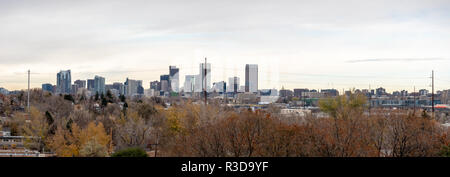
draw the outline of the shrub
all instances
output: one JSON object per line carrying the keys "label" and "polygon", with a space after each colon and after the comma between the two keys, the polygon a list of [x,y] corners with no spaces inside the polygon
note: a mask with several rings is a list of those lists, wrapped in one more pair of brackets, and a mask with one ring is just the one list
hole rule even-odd
{"label": "shrub", "polygon": [[121,150],[120,150],[112,154],[111,157],[148,157],[147,153],[141,148],[137,147],[131,147],[133,148],[129,148]]}

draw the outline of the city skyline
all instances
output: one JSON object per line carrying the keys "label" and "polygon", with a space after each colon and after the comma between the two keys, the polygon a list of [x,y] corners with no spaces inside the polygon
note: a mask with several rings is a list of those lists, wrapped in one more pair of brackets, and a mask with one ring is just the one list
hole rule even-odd
{"label": "city skyline", "polygon": [[[270,89],[275,89],[280,90],[284,89],[288,90],[301,89],[305,88],[310,89],[318,90],[335,89],[340,92],[344,93],[344,91],[350,91],[354,89],[363,90],[363,89],[374,90],[378,88],[382,88],[386,89],[386,92],[391,93],[404,90],[410,92],[419,92],[420,89],[431,90],[431,85],[427,87],[420,87],[414,86],[410,89],[406,88],[392,89],[388,89],[382,85],[373,86],[375,85],[370,85],[367,87],[356,87],[344,88],[340,89],[333,86],[333,83],[331,83],[331,87],[322,87],[318,88],[310,87],[297,87],[289,88],[282,85],[278,88],[261,88],[257,87],[259,80],[258,64],[246,64],[244,68],[248,65],[256,67],[256,84],[257,90]],[[65,83],[66,85],[69,84],[68,86],[77,85],[76,81],[83,81],[88,84],[86,85],[86,89],[90,90],[89,81],[92,81],[92,89],[97,88],[94,85],[96,77],[103,79],[103,89],[105,85],[112,85],[118,83],[124,84],[131,77],[127,77],[122,80],[114,81],[110,81],[102,75],[94,74],[94,77],[90,78],[71,78],[71,69],[67,70],[61,70],[56,73],[56,81],[54,82],[46,81],[39,84],[36,87],[30,86],[30,88],[42,88],[48,84],[55,86],[56,92],[61,92],[57,89],[61,89],[58,85],[58,79],[62,73],[69,73],[69,83]],[[214,80],[210,81],[209,89],[213,89],[213,83],[219,82],[223,82],[227,83],[228,87],[232,79],[236,77],[238,85],[238,90],[245,92],[249,92],[245,88],[246,83],[239,83],[239,80],[243,77],[245,82],[245,76],[246,71],[244,71],[244,76],[231,76],[231,75],[225,80]],[[142,84],[143,80],[138,78],[133,78],[132,82],[133,81],[139,81],[144,89],[151,89],[151,85],[153,81],[167,80],[166,87],[168,88],[161,90],[165,90],[169,91],[169,84],[170,74],[164,74],[164,71],[159,74],[159,79],[151,80],[146,84]],[[182,76],[189,77],[195,77],[195,80],[202,80],[197,78],[203,73],[203,64],[205,63],[200,63],[198,70],[202,72],[192,75],[192,73]],[[171,65],[167,71],[169,72],[173,69],[176,69],[177,76],[180,69],[178,66]],[[183,84],[176,88],[180,91],[185,89],[186,85],[185,80],[183,80]],[[199,89],[193,85],[199,85],[198,81],[194,82],[196,83],[192,83],[194,88],[196,92],[200,92],[201,89]],[[9,91],[18,90],[24,90],[27,88],[12,89],[5,88]],[[443,90],[447,90],[448,88],[441,89],[437,89],[435,86],[435,91]],[[213,71],[208,70],[208,73],[213,73]],[[211,63],[208,63],[208,67],[211,67]],[[429,79],[431,84],[431,76]],[[0,84],[0,88],[4,88],[6,87],[2,87]],[[233,88],[227,88],[227,90],[232,89]],[[175,79],[179,82],[180,79]],[[213,90],[208,90],[209,92]],[[68,92],[67,90],[64,92]]]}
{"label": "city skyline", "polygon": [[3,0],[0,4],[0,23],[4,24],[0,30],[0,86],[10,90],[27,88],[27,69],[31,70],[31,88],[39,88],[44,83],[56,83],[54,75],[61,70],[72,70],[72,80],[92,78],[97,74],[106,78],[106,83],[123,82],[126,77],[142,80],[146,89],[150,81],[159,80],[160,74],[167,74],[167,67],[173,65],[179,68],[179,86],[184,85],[184,75],[198,74],[198,65],[207,56],[212,68],[211,82],[228,81],[229,77],[237,76],[241,78],[241,86],[245,81],[245,64],[252,63],[258,64],[259,75],[258,88],[312,88],[316,89],[327,88],[344,89],[385,87],[388,91],[403,90],[413,91],[413,87],[429,89],[431,70],[435,70],[435,82],[436,90],[450,89],[450,72],[447,68],[450,64],[450,37],[450,1],[433,0],[429,1],[363,1],[359,2],[299,1],[272,2],[268,1],[245,1],[210,2],[206,1],[162,3],[151,1],[134,1],[130,2],[110,1],[81,2],[59,1],[20,2]]}

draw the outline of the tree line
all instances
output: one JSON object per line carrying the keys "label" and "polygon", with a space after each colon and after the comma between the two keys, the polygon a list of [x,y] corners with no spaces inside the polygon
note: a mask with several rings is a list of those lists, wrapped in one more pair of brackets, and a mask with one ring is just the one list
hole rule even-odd
{"label": "tree line", "polygon": [[64,157],[96,157],[121,156],[113,153],[130,154],[138,154],[142,152],[125,152],[131,148],[151,151],[150,156],[205,157],[398,157],[449,156],[450,130],[442,125],[425,112],[421,113],[404,110],[367,109],[364,95],[354,94],[319,100],[321,111],[327,113],[328,117],[318,117],[310,114],[305,117],[300,117],[293,115],[282,115],[275,107],[264,110],[235,109],[212,101],[207,105],[178,98],[170,100],[171,105],[167,106],[162,98],[136,98],[132,99],[121,96],[117,98],[110,95],[98,95],[88,98],[78,95],[73,96],[53,95],[34,88],[31,95],[31,108],[28,113],[12,109],[13,104],[22,104],[15,96],[3,97],[2,113],[12,119],[2,123],[2,127],[8,127],[13,134],[28,136],[26,147],[44,152],[52,152]]}

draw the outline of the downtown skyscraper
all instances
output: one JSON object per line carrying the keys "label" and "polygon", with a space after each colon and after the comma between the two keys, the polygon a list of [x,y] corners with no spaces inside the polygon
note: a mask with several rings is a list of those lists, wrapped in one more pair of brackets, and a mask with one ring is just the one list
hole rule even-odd
{"label": "downtown skyscraper", "polygon": [[94,81],[94,93],[102,94],[106,94],[105,83],[105,78],[100,76],[95,76]]}
{"label": "downtown skyscraper", "polygon": [[229,78],[228,87],[226,91],[229,93],[237,93],[239,89],[240,85],[240,78],[235,76],[236,77],[231,77]]}
{"label": "downtown skyscraper", "polygon": [[247,92],[256,93],[258,90],[258,65],[256,64],[246,64],[245,71],[245,92]]}
{"label": "downtown skyscraper", "polygon": [[175,66],[169,66],[169,90],[175,92],[179,92],[179,68],[178,68]]}
{"label": "downtown skyscraper", "polygon": [[70,94],[71,92],[71,72],[70,70],[66,70],[66,71],[61,70],[58,74],[57,72],[57,87],[56,89],[57,93],[66,94]]}
{"label": "downtown skyscraper", "polygon": [[184,92],[187,93],[194,92],[195,90],[195,83],[196,75],[186,75],[185,77]]}
{"label": "downtown skyscraper", "polygon": [[139,94],[141,93],[139,92],[143,92],[142,85],[142,81],[140,80],[135,80],[127,78],[124,84],[124,94],[127,96],[135,96]]}

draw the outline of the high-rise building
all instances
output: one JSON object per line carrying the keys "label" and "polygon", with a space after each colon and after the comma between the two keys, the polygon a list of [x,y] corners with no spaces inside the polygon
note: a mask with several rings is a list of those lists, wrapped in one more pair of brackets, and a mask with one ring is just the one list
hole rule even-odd
{"label": "high-rise building", "polygon": [[161,75],[160,78],[161,87],[161,91],[167,92],[169,91],[170,75]]}
{"label": "high-rise building", "polygon": [[160,84],[161,86],[161,90],[160,91],[164,92],[168,92],[169,88],[169,84],[168,80],[161,80]]}
{"label": "high-rise building", "polygon": [[179,68],[178,68],[175,66],[169,66],[169,77],[170,75],[169,81],[169,85],[170,91],[177,92],[179,92]]}
{"label": "high-rise building", "polygon": [[135,80],[129,79],[127,78],[125,83],[124,84],[125,95],[130,96],[135,96],[141,93],[138,93],[141,91],[139,87],[142,87],[142,81],[140,80]]}
{"label": "high-rise building", "polygon": [[87,89],[92,92],[94,91],[95,80],[93,79],[88,79],[87,82]]}
{"label": "high-rise building", "polygon": [[118,82],[114,82],[113,85],[113,89],[116,89],[117,90],[119,95],[124,95],[124,85],[122,83]]}
{"label": "high-rise building", "polygon": [[160,82],[158,81],[153,81],[151,82],[150,83],[150,89],[153,89],[155,91],[159,91],[160,89]]}
{"label": "high-rise building", "polygon": [[48,83],[44,84],[42,84],[42,91],[53,92],[53,88],[52,84]]}
{"label": "high-rise building", "polygon": [[84,80],[76,80],[72,86],[72,94],[77,94],[78,92],[78,90],[85,88],[86,88],[86,81]]}
{"label": "high-rise building", "polygon": [[227,92],[232,93],[237,93],[240,88],[240,78],[238,77],[230,77],[229,80],[228,85]]}
{"label": "high-rise building", "polygon": [[142,85],[142,80],[137,80],[138,85],[137,92],[139,94],[143,95],[144,93],[144,89]]}
{"label": "high-rise building", "polygon": [[[205,88],[207,92],[209,92],[211,87],[211,65],[210,63],[206,63],[206,77],[205,74],[205,63],[200,63],[200,66],[199,70],[200,70],[199,74],[201,79],[200,89],[202,92]],[[205,81],[206,83],[206,89],[205,86]]]}
{"label": "high-rise building", "polygon": [[73,83],[78,86],[76,87],[78,88],[86,88],[86,80],[77,80]]}
{"label": "high-rise building", "polygon": [[226,83],[223,81],[219,81],[221,82],[217,82],[213,83],[213,91],[220,93],[224,93],[226,90]]}
{"label": "high-rise building", "polygon": [[72,84],[71,87],[71,94],[76,95],[78,90],[78,86],[76,84]]}
{"label": "high-rise building", "polygon": [[258,90],[258,65],[256,64],[246,64],[245,73],[245,92],[247,92],[256,93]]}
{"label": "high-rise building", "polygon": [[124,92],[126,96],[132,96],[133,94],[137,94],[137,82],[135,82],[135,81],[128,78],[126,78],[126,81],[124,83]]}
{"label": "high-rise building", "polygon": [[195,81],[196,75],[186,75],[185,77],[184,92],[187,93],[193,92],[195,88]]}
{"label": "high-rise building", "polygon": [[61,70],[58,74],[57,72],[57,92],[59,93],[66,94],[70,94],[71,92],[71,72],[70,70],[66,70],[66,71]]}
{"label": "high-rise building", "polygon": [[100,76],[95,76],[94,81],[94,93],[102,94],[106,94],[105,83],[105,78]]}
{"label": "high-rise building", "polygon": [[202,84],[202,78],[200,74],[196,75],[195,74],[194,83],[195,81],[194,88],[194,92],[202,92],[203,86],[201,86],[205,84]]}
{"label": "high-rise building", "polygon": [[105,84],[105,88],[106,92],[109,90],[115,89],[114,88],[112,84]]}

